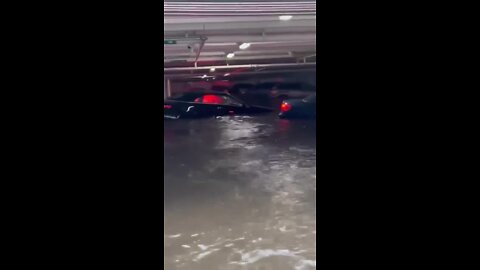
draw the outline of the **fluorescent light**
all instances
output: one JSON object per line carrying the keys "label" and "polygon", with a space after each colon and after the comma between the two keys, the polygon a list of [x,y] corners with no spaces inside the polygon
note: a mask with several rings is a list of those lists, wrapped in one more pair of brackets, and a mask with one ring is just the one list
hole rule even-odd
{"label": "fluorescent light", "polygon": [[293,16],[291,15],[282,15],[278,17],[280,18],[279,19],[282,21],[287,21],[291,19],[292,19]]}
{"label": "fluorescent light", "polygon": [[250,47],[251,44],[249,43],[243,43],[238,47],[242,50],[244,50]]}
{"label": "fluorescent light", "polygon": [[229,74],[231,73],[227,73],[223,75],[226,77],[231,75]]}
{"label": "fluorescent light", "polygon": [[210,72],[214,72],[215,70],[215,68],[213,66],[211,69],[210,67]]}
{"label": "fluorescent light", "polygon": [[227,56],[227,58],[232,58],[236,55],[233,53],[228,53]]}
{"label": "fluorescent light", "polygon": [[205,73],[202,77],[203,79],[207,77],[207,75]]}

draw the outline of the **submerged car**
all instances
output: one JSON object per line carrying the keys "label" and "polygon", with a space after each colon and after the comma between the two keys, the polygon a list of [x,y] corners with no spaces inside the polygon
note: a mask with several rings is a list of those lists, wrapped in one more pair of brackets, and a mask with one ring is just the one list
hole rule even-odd
{"label": "submerged car", "polygon": [[247,115],[252,114],[265,113],[274,111],[270,108],[259,106],[251,106],[227,93],[211,92],[198,92],[194,93],[186,93],[179,96],[164,101],[164,118],[170,119],[187,118],[212,117],[230,115]]}
{"label": "submerged car", "polygon": [[297,82],[266,82],[258,84],[240,83],[233,86],[231,90],[231,94],[244,100],[248,101],[252,104],[255,104],[267,106],[271,106],[277,108],[283,100],[290,99],[298,99],[305,98],[315,92],[315,87],[307,83]]}
{"label": "submerged car", "polygon": [[282,118],[316,118],[316,94],[313,94],[304,99],[292,99],[284,100],[280,106],[280,110],[279,117]]}

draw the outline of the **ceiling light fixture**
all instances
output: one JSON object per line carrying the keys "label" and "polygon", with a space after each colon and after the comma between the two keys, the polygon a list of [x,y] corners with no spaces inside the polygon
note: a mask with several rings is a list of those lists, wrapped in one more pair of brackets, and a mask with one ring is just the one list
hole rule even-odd
{"label": "ceiling light fixture", "polygon": [[292,19],[293,16],[291,15],[281,15],[280,17],[279,15],[279,20],[283,21],[287,21]]}
{"label": "ceiling light fixture", "polygon": [[232,58],[236,55],[233,53],[228,53],[226,57],[228,58]]}
{"label": "ceiling light fixture", "polygon": [[238,47],[242,50],[244,50],[250,47],[251,44],[249,43],[243,43]]}
{"label": "ceiling light fixture", "polygon": [[211,69],[210,67],[210,72],[214,72],[215,70],[215,68],[213,66]]}

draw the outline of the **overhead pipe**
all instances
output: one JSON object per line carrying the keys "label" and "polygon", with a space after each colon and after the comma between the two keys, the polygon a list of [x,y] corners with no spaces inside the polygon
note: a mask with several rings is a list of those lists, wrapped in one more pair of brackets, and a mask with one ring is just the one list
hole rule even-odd
{"label": "overhead pipe", "polygon": [[225,69],[250,68],[272,68],[279,67],[277,68],[286,67],[295,67],[314,66],[317,64],[315,63],[282,63],[280,64],[256,64],[234,65],[229,65],[213,66],[191,67],[182,67],[164,68],[164,72],[175,71],[192,71],[199,70],[220,69]]}
{"label": "overhead pipe", "polygon": [[[186,18],[183,22],[179,23],[165,23],[164,32],[166,34],[173,32],[179,33],[183,32],[204,31],[215,31],[219,32],[229,30],[257,30],[259,31],[266,28],[273,30],[278,29],[282,31],[288,30],[287,28],[291,28],[300,27],[305,28],[313,33],[315,32],[315,20],[295,21],[289,21],[284,24],[281,24],[276,21],[267,21],[263,22],[245,21],[240,22],[238,21],[233,21],[217,22],[197,21],[199,22],[189,22]],[[293,33],[296,29],[289,30],[292,31]],[[205,24],[205,27],[202,25]]]}
{"label": "overhead pipe", "polygon": [[[198,63],[203,62],[223,62],[228,60],[231,64],[235,64],[235,63],[239,64],[238,61],[244,61],[267,60],[279,60],[276,62],[286,62],[280,59],[294,59],[293,57],[287,54],[278,54],[276,55],[267,55],[239,56],[232,59],[225,58],[225,56],[222,57],[218,56],[202,56],[197,63],[197,67],[199,66]],[[164,64],[181,61],[185,61],[187,63],[192,63],[191,58],[179,57],[164,59]],[[205,65],[207,64],[202,64]]]}
{"label": "overhead pipe", "polygon": [[304,56],[305,60],[307,58],[316,57],[316,52],[315,54],[311,54],[311,55]]}
{"label": "overhead pipe", "polygon": [[[182,24],[189,23],[187,24],[207,23],[232,23],[251,22],[252,18],[247,16],[233,17],[224,17],[220,16],[208,17],[209,18],[203,17],[181,17],[176,16],[172,17],[164,17],[165,26],[168,26],[170,24]],[[289,25],[294,24],[301,23],[307,21],[316,21],[316,15],[303,15],[301,16],[295,16],[289,21]],[[255,22],[274,22],[274,21],[278,22],[278,17],[270,16],[255,16]]]}
{"label": "overhead pipe", "polygon": [[315,32],[311,31],[312,32],[298,33],[291,34],[279,33],[271,33],[263,35],[257,34],[258,35],[253,34],[245,35],[247,34],[227,35],[210,34],[208,43],[219,43],[244,42],[291,42],[295,41],[309,43],[313,43],[317,37]]}
{"label": "overhead pipe", "polygon": [[166,46],[179,45],[186,44],[194,42],[195,43],[200,42],[202,41],[202,37],[193,36],[189,37],[182,36],[168,37],[164,36],[164,40],[174,40],[177,42],[174,44],[168,45]]}

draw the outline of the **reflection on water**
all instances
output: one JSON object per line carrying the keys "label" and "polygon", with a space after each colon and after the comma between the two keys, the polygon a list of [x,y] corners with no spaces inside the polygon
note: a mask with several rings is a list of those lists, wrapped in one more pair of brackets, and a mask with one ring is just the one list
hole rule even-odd
{"label": "reflection on water", "polygon": [[316,229],[315,198],[316,194],[316,174],[315,123],[306,121],[288,122],[274,118],[227,117],[218,119],[184,120],[165,123],[165,231],[164,240],[166,269],[196,269],[200,270],[227,269],[264,269],[316,269],[315,241]]}

